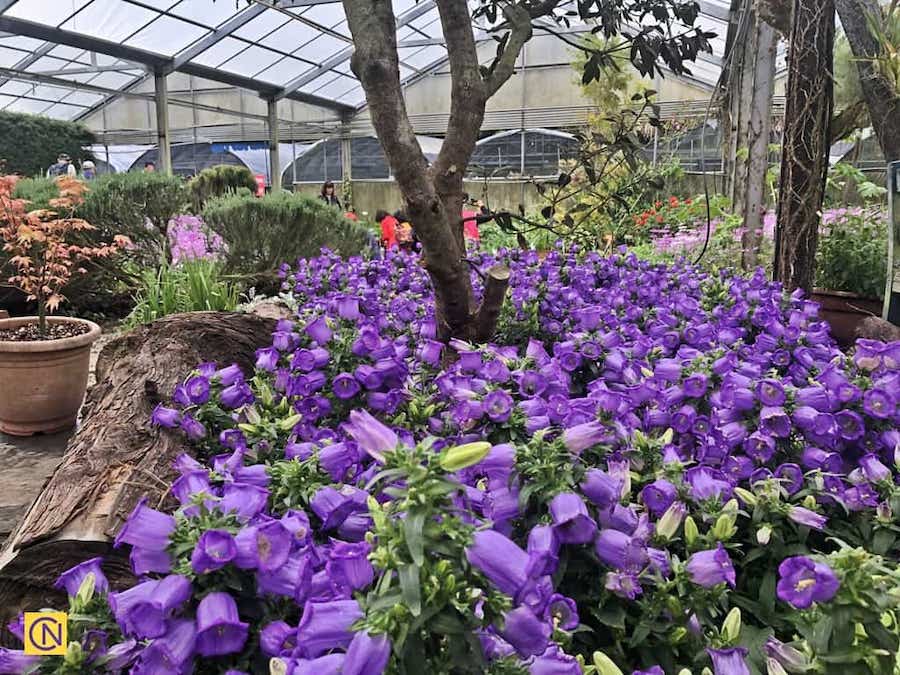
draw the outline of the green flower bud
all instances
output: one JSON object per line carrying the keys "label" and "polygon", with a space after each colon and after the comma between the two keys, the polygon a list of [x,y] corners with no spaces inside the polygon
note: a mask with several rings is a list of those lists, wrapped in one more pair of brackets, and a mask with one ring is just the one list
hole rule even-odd
{"label": "green flower bud", "polygon": [[491,450],[492,445],[487,442],[476,442],[453,447],[445,451],[440,458],[440,464],[441,468],[448,472],[454,472],[472,466],[481,462]]}
{"label": "green flower bud", "polygon": [[723,513],[717,520],[711,532],[717,541],[727,541],[736,533],[735,518],[732,514]]}
{"label": "green flower bud", "polygon": [[817,501],[813,495],[807,495],[803,502],[804,506],[809,509],[814,510],[817,508]]}
{"label": "green flower bud", "polygon": [[758,529],[756,535],[757,542],[761,545],[767,545],[770,540],[772,532],[772,528],[768,525],[764,525]]}
{"label": "green flower bud", "polygon": [[289,431],[295,427],[302,419],[302,415],[296,414],[281,420],[278,424],[279,429],[283,431]]}
{"label": "green flower bud", "polygon": [[671,444],[674,438],[674,430],[671,428],[667,428],[660,438],[660,442],[664,445],[668,445]]}
{"label": "green flower bud", "polygon": [[279,658],[272,658],[269,663],[269,671],[270,675],[286,675],[287,671],[287,665],[284,661]]}
{"label": "green flower bud", "polygon": [[681,670],[680,670],[677,675],[692,675],[691,671],[689,669],[685,668]]}
{"label": "green flower bud", "polygon": [[603,652],[598,651],[593,653],[593,664],[597,671],[598,675],[624,675],[621,669]]}
{"label": "green flower bud", "polygon": [[255,435],[258,433],[258,428],[253,424],[243,423],[239,423],[238,428],[245,433]]}
{"label": "green flower bud", "polygon": [[69,642],[64,659],[64,664],[80,669],[83,659],[83,651],[79,642]]}
{"label": "green flower bud", "polygon": [[776,659],[769,657],[766,660],[767,675],[788,675],[787,671],[784,668]]}
{"label": "green flower bud", "polygon": [[91,600],[95,591],[96,579],[95,574],[92,572],[87,574],[80,585],[76,595],[76,598],[84,605],[88,604]]}
{"label": "green flower bud", "polygon": [[699,530],[695,521],[691,516],[687,516],[684,522],[684,533],[686,544],[692,547],[699,537]]}
{"label": "green flower bud", "polygon": [[245,408],[244,413],[247,419],[250,424],[258,425],[262,420],[262,419],[255,407],[256,406],[250,405]]}
{"label": "green flower bud", "polygon": [[737,487],[734,488],[734,492],[740,500],[750,507],[754,507],[758,504],[758,500],[755,494],[745,488]]}
{"label": "green flower bud", "polygon": [[727,615],[723,623],[721,633],[722,637],[732,645],[739,639],[741,628],[741,612],[738,607],[734,607]]}
{"label": "green flower bud", "polygon": [[688,635],[688,631],[684,626],[679,626],[673,630],[670,636],[670,643],[674,645],[680,643]]}
{"label": "green flower bud", "polygon": [[675,536],[679,529],[684,519],[686,512],[686,508],[684,504],[677,502],[672,503],[657,523],[656,530],[656,535],[664,540],[668,540]]}

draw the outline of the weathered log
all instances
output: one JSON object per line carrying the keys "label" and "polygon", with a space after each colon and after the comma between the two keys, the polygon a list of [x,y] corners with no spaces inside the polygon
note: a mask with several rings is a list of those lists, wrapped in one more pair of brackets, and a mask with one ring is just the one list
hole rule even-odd
{"label": "weathered log", "polygon": [[157,403],[170,397],[176,385],[200,362],[235,363],[246,369],[252,368],[255,349],[269,343],[276,321],[251,314],[202,312],[170,316],[136,329],[110,342],[101,352],[97,366],[97,380],[82,411],[83,423],[70,440],[62,461],[17,526],[0,554],[0,620],[4,621],[24,610],[65,605],[65,600],[51,588],[61,571],[94,556],[106,556],[105,570],[114,586],[127,583],[131,576],[126,556],[112,547],[111,539],[139,500],[146,496],[154,506],[165,499],[175,457],[190,449],[181,435],[150,426],[150,414]]}

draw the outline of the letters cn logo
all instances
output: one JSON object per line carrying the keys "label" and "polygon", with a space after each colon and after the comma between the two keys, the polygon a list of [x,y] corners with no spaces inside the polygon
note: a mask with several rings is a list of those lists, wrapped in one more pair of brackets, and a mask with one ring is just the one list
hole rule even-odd
{"label": "letters cn logo", "polygon": [[24,650],[26,655],[37,656],[66,655],[67,647],[67,614],[63,612],[26,612],[24,619]]}

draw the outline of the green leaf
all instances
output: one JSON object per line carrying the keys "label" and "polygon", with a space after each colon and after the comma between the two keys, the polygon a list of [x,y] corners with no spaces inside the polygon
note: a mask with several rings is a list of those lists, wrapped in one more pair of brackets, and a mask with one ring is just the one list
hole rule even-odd
{"label": "green leaf", "polygon": [[810,643],[814,650],[819,653],[826,653],[829,651],[828,647],[832,634],[834,626],[834,621],[831,615],[824,615],[813,627]]}
{"label": "green leaf", "polygon": [[420,512],[408,514],[404,522],[404,528],[406,544],[413,562],[417,567],[421,567],[424,563],[424,545],[423,530],[425,519],[425,514]]}
{"label": "green leaf", "polygon": [[418,616],[421,612],[421,591],[419,573],[419,567],[412,565],[403,565],[398,571],[403,601],[413,616]]}

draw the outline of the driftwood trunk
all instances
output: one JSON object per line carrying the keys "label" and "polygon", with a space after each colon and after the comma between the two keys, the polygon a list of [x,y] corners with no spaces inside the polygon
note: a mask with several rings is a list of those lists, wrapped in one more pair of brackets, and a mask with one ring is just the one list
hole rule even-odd
{"label": "driftwood trunk", "polygon": [[131,576],[126,556],[112,548],[111,539],[140,498],[146,495],[154,505],[162,501],[174,472],[171,467],[174,457],[190,449],[181,435],[150,426],[150,414],[158,402],[168,400],[177,384],[200,362],[212,361],[225,365],[236,363],[246,370],[252,368],[256,349],[269,343],[276,321],[249,314],[206,312],[170,316],[139,328],[111,342],[101,352],[97,366],[97,381],[84,406],[82,424],[69,442],[62,461],[17,526],[0,554],[0,619],[4,622],[24,610],[46,607],[65,608],[65,598],[51,589],[60,572],[99,554],[108,558],[104,567],[114,586],[126,582]]}

